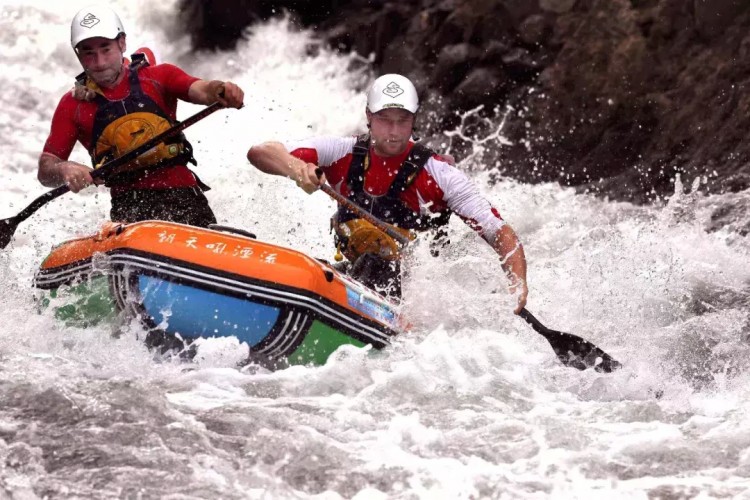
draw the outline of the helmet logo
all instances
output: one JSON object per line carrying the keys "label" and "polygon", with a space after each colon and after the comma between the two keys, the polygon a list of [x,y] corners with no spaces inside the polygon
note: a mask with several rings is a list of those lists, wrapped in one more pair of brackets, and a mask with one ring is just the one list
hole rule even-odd
{"label": "helmet logo", "polygon": [[98,24],[101,20],[94,15],[95,14],[89,13],[81,20],[80,24],[82,27],[91,28]]}
{"label": "helmet logo", "polygon": [[391,82],[383,89],[382,93],[392,98],[396,98],[405,92],[396,82]]}

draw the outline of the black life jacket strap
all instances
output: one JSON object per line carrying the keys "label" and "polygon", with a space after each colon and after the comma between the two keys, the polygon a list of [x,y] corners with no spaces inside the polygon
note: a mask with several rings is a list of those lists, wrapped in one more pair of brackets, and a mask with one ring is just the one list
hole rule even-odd
{"label": "black life jacket strap", "polygon": [[349,168],[347,179],[347,183],[352,193],[358,193],[364,190],[364,181],[365,173],[369,165],[369,158],[370,137],[368,133],[358,136],[352,151],[352,159]]}
{"label": "black life jacket strap", "polygon": [[78,85],[86,85],[87,80],[88,78],[85,72],[85,71],[77,75],[75,79],[75,83]]}
{"label": "black life jacket strap", "polygon": [[420,144],[415,143],[412,147],[407,157],[402,164],[396,177],[389,188],[387,196],[396,198],[412,184],[421,170],[423,169],[429,159],[434,154],[431,150]]}
{"label": "black life jacket strap", "polygon": [[453,212],[449,208],[443,211],[436,217],[431,218],[427,226],[434,227],[442,227],[448,224],[450,218]]}
{"label": "black life jacket strap", "polygon": [[[403,163],[389,189],[386,196],[399,203],[403,203],[400,199],[400,194],[411,186],[415,181],[418,175],[424,168],[428,160],[435,154],[434,151],[418,143],[415,143]],[[422,225],[426,228],[438,228],[447,225],[452,214],[451,209],[445,209],[436,216],[430,216],[428,220]]]}
{"label": "black life jacket strap", "polygon": [[147,59],[145,54],[141,53],[135,53],[131,55],[131,62],[129,66],[130,70],[137,70],[143,67],[147,67],[150,64]]}

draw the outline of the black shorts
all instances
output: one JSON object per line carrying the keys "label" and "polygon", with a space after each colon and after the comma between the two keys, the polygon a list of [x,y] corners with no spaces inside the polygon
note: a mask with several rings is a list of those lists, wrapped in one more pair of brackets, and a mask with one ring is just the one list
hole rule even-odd
{"label": "black shorts", "polygon": [[201,188],[178,188],[159,190],[149,190],[143,189],[129,190],[112,196],[112,205],[110,216],[112,221],[129,223],[146,220],[161,220],[201,227],[216,223],[216,219]]}

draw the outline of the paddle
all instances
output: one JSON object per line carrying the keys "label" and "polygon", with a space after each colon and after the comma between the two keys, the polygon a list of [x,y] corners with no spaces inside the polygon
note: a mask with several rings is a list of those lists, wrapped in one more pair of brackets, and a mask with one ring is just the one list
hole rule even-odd
{"label": "paddle", "polygon": [[[223,107],[220,103],[216,102],[207,107],[183,121],[178,123],[140,146],[115,159],[108,162],[91,172],[93,178],[105,179],[107,175],[117,168],[135,159],[163,141],[180,133],[187,128]],[[44,205],[66,193],[70,190],[68,186],[63,185],[48,192],[37,198],[16,216],[6,219],[0,220],[0,248],[5,248],[10,242],[19,224],[28,218]]]}
{"label": "paddle", "polygon": [[[596,371],[608,373],[621,367],[621,363],[616,360],[593,343],[575,335],[550,329],[545,326],[524,307],[519,314],[536,332],[545,337],[561,362],[566,366],[582,370],[593,367]],[[327,184],[321,184],[320,189],[335,200],[355,212],[360,216],[382,230],[405,246],[410,242],[408,238],[397,232],[386,223],[375,217],[358,205],[337,192]],[[319,178],[322,174],[321,169],[315,169]]]}
{"label": "paddle", "polygon": [[575,335],[550,329],[545,326],[524,307],[519,314],[538,333],[546,338],[559,359],[564,365],[582,370],[593,367],[595,371],[609,373],[622,367],[621,363],[592,343]]}

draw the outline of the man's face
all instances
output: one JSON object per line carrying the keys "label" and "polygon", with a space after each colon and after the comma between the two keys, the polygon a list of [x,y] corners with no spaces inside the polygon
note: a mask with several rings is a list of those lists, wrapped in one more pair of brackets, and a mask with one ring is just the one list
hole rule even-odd
{"label": "man's face", "polygon": [[370,133],[375,151],[378,155],[385,156],[397,156],[405,151],[412,133],[414,122],[414,115],[405,109],[392,108],[382,110],[376,113],[371,113],[367,110],[367,118],[370,124]]}
{"label": "man's face", "polygon": [[110,86],[117,82],[121,72],[123,63],[123,54],[125,50],[125,40],[123,35],[116,39],[110,39],[99,37],[83,40],[77,45],[76,50],[79,61],[87,75],[97,84],[104,87]]}

